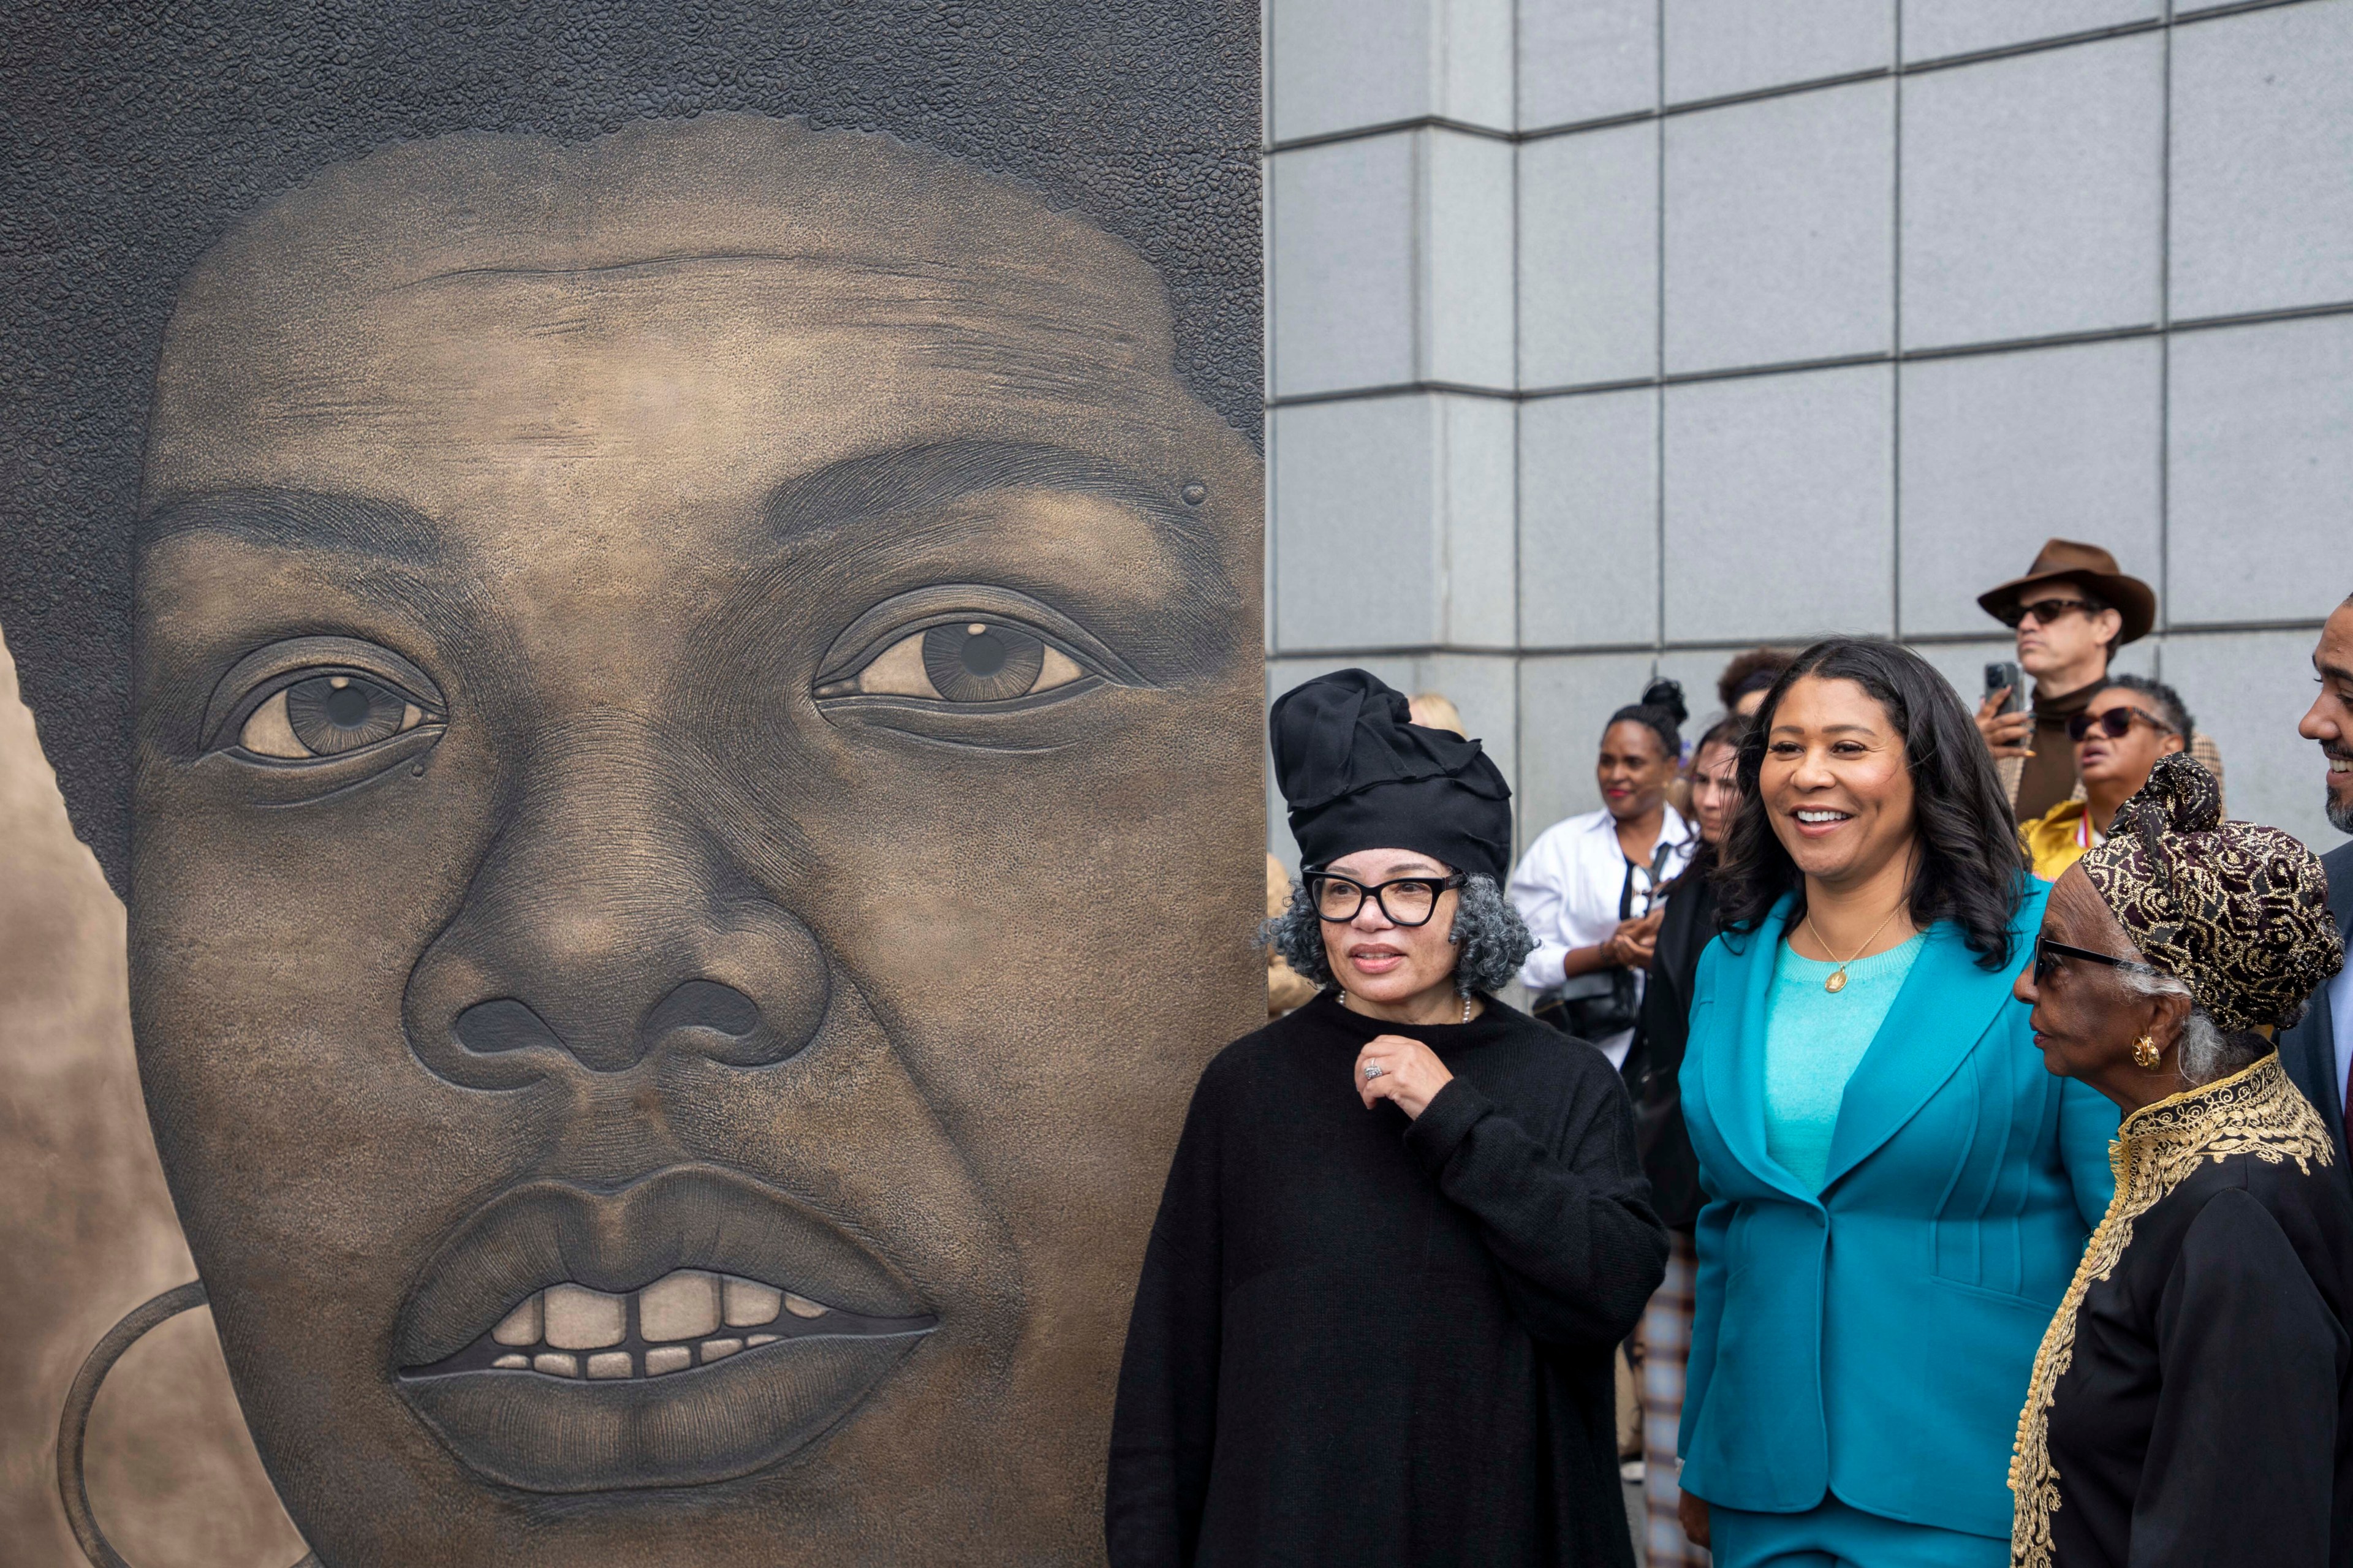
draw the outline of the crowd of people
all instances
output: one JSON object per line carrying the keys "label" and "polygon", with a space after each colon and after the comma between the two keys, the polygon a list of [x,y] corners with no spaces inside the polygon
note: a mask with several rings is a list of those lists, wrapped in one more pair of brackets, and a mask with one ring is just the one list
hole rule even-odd
{"label": "crowd of people", "polygon": [[[1113,1419],[1106,1523],[1113,1563],[1632,1563],[1620,1484],[1640,1462],[1647,1563],[1774,1568],[2353,1563],[2353,843],[2322,858],[2283,830],[2225,817],[2221,757],[2171,685],[2111,667],[2155,622],[2155,595],[2097,547],[2052,540],[2024,575],[1982,595],[2018,647],[1972,703],[1914,651],[1869,637],[1741,654],[1717,684],[1721,712],[1687,742],[1682,689],[1657,680],[1602,726],[1595,762],[1600,809],[1544,827],[1514,863],[1509,788],[1450,707],[1349,669],[1306,682],[1273,705],[1271,740],[1303,875],[1269,866],[1270,1025],[1221,1052],[1200,1080],[1146,1253]],[[2302,734],[2323,752],[2328,821],[2353,835],[2353,596],[2327,618]]]}

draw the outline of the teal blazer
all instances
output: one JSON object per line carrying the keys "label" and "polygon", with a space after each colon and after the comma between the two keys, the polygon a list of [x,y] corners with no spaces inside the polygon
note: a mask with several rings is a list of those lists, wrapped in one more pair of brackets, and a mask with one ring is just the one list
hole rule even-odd
{"label": "teal blazer", "polygon": [[2048,886],[2032,879],[2013,925],[2012,963],[1989,973],[1951,921],[1937,923],[1843,1093],[1822,1193],[1811,1194],[1767,1155],[1763,1093],[1767,1004],[1789,900],[1753,932],[1720,936],[1701,957],[1680,1089],[1707,1203],[1696,1222],[1699,1267],[1681,1436],[1683,1488],[1722,1507],[1768,1512],[1809,1511],[1830,1495],[1876,1516],[2007,1539],[2013,1511],[2006,1471],[2034,1354],[2114,1187],[2106,1152],[2120,1120],[2114,1104],[2082,1084],[2048,1074],[2010,985],[2030,956]]}

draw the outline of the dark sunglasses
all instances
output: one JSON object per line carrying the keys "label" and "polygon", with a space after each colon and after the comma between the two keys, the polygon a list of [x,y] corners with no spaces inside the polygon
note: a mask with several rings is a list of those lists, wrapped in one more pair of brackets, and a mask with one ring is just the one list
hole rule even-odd
{"label": "dark sunglasses", "polygon": [[2069,612],[2079,610],[2090,614],[2093,608],[2085,600],[2052,598],[2012,606],[2000,615],[2000,618],[2005,625],[2016,629],[2029,615],[2033,616],[2039,624],[2048,626]]}
{"label": "dark sunglasses", "polygon": [[2033,978],[2039,987],[2056,969],[2062,956],[2115,968],[2158,976],[2162,972],[2146,963],[2054,942],[2039,936],[2036,942],[2033,967]]}
{"label": "dark sunglasses", "polygon": [[2173,726],[2137,707],[2123,706],[2106,710],[2097,713],[2081,712],[2069,716],[2064,728],[2071,741],[2079,742],[2085,739],[2095,726],[2108,738],[2120,739],[2127,734],[2134,721],[2138,720],[2165,733],[2177,733]]}

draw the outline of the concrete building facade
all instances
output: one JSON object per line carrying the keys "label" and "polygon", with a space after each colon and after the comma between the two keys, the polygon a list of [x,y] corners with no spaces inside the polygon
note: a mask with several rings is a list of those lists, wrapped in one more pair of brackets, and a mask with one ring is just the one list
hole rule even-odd
{"label": "concrete building facade", "polygon": [[[1270,693],[1348,663],[1451,697],[1514,782],[1522,839],[1598,802],[1590,768],[1600,726],[1657,671],[1681,679],[1701,720],[1730,652],[1839,630],[1892,635],[1916,646],[1973,699],[2009,638],[1973,602],[2054,535],[2100,542],[2159,592],[2159,629],[2119,661],[2175,683],[2226,758],[2230,809],[2331,847],[2316,748],[2296,738],[2317,626],[2353,583],[2353,1],[2166,5],[2162,0],[1269,0],[1266,42]],[[1276,800],[1270,840],[1293,856]]]}

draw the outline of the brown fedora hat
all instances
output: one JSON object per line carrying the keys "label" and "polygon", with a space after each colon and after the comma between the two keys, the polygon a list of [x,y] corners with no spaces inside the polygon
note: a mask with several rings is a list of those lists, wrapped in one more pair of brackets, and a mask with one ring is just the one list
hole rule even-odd
{"label": "brown fedora hat", "polygon": [[1980,595],[1978,602],[1989,614],[2009,625],[2031,586],[2059,580],[2075,580],[2119,612],[2123,622],[2116,643],[2129,644],[2146,636],[2153,626],[2156,611],[2156,595],[2145,582],[2121,573],[2112,553],[2092,544],[2055,538],[2046,541],[2027,574],[2000,584]]}

